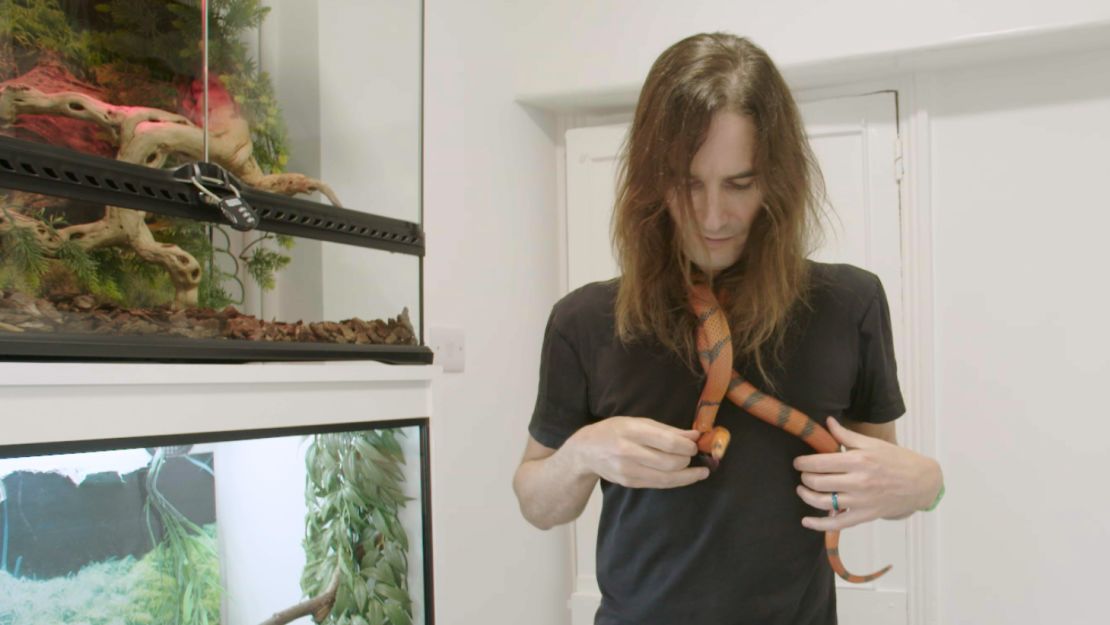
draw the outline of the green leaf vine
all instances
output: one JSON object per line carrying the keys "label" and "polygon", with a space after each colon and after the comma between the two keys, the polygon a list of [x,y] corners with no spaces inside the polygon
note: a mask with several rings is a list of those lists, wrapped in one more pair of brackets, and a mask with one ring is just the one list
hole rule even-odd
{"label": "green leaf vine", "polygon": [[397,436],[403,435],[400,430],[387,430],[314,435],[307,451],[305,567],[300,584],[308,597],[321,595],[339,570],[339,583],[334,602],[323,623],[331,625],[411,625],[412,605],[408,584],[408,538],[398,516],[399,510],[411,499],[404,496],[402,466],[405,461]]}

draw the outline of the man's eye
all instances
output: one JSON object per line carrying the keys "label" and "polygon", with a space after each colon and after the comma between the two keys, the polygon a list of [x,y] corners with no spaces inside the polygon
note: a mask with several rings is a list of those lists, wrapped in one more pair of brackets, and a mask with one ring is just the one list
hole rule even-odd
{"label": "man's eye", "polygon": [[741,183],[730,182],[728,185],[731,188],[737,190],[746,190],[751,188],[754,183],[741,184]]}

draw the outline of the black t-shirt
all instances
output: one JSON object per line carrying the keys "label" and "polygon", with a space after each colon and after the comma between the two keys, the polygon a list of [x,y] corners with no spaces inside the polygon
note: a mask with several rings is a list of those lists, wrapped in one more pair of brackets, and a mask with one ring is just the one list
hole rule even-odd
{"label": "black t-shirt", "polygon": [[[704,481],[678,489],[630,489],[602,480],[603,504],[597,544],[597,576],[603,599],[595,621],[597,625],[772,625],[828,625],[836,623],[834,575],[826,559],[822,533],[801,527],[802,516],[826,514],[805,504],[795,492],[801,476],[792,466],[794,457],[815,452],[798,438],[750,416],[726,399],[716,421],[731,430],[731,444],[719,470]],[[685,430],[691,428],[703,378],[655,342],[641,341],[625,346],[614,334],[614,305],[617,281],[589,284],[565,296],[553,308],[543,342],[538,398],[529,428],[532,437],[549,448],[559,448],[578,428],[611,416],[649,417]],[[878,277],[854,266],[812,263],[810,309],[798,307],[783,353],[783,366],[772,373],[777,397],[822,423],[826,415],[874,423],[888,422],[903,414],[904,406],[897,380],[888,305]],[[735,369],[763,391],[769,387],[749,363],[737,359]]]}

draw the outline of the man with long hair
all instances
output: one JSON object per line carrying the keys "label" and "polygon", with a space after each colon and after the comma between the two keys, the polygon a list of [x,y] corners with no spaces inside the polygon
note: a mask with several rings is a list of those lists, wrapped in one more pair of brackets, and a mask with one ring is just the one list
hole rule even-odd
{"label": "man with long hair", "polygon": [[[822,535],[878,518],[899,519],[935,504],[944,488],[938,463],[896,444],[893,421],[906,411],[897,380],[888,304],[878,277],[862,269],[807,260],[815,242],[823,185],[791,93],[767,54],[748,40],[718,33],[692,36],[671,46],[655,61],[644,84],[624,152],[612,233],[621,272],[619,279],[582,286],[554,305],[543,342],[539,389],[524,457],[513,480],[524,518],[544,530],[576,519],[600,479],[604,497],[598,535],[597,576],[602,595],[597,624],[836,624],[834,576]],[[719,356],[732,365],[716,398],[707,394]],[[817,429],[844,453],[816,453],[807,438]],[[720,397],[742,383],[753,390],[737,405]],[[771,402],[778,416],[753,418],[759,402]],[[803,425],[793,431],[786,423],[797,413]]]}

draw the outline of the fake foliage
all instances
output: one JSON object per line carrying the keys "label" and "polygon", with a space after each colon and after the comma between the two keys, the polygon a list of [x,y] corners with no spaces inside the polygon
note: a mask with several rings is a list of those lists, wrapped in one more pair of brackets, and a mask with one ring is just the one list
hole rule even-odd
{"label": "fake foliage", "polygon": [[[0,625],[163,625],[174,623],[175,586],[165,573],[162,563],[167,556],[168,546],[162,544],[138,560],[131,556],[89,564],[76,573],[44,580],[17,577],[0,569]],[[219,561],[212,558],[200,562],[203,574],[219,579]],[[204,614],[218,614],[220,599],[217,594],[204,598]],[[203,540],[211,544],[213,553],[216,547],[215,524],[205,526]]]}
{"label": "fake foliage", "polygon": [[[110,0],[95,3],[95,9],[110,26],[92,36],[91,48],[102,65],[116,68],[115,75],[124,75],[131,72],[144,74],[155,82],[171,83],[179,76],[197,76],[202,59],[200,45],[202,32],[200,0],[178,0],[174,2],[153,2],[149,0]],[[268,73],[260,72],[245,43],[245,33],[261,25],[269,11],[260,0],[209,0],[209,75],[216,77],[228,91],[250,125],[255,157],[265,172],[280,173],[288,160],[286,130]]]}
{"label": "fake foliage", "polygon": [[[76,75],[106,90],[109,101],[118,104],[147,106],[176,112],[183,82],[201,76],[201,0],[88,0],[67,3],[60,0],[0,0],[0,79],[13,78],[31,69],[43,56],[60,60]],[[266,173],[281,173],[288,159],[286,127],[268,74],[259,70],[246,45],[248,32],[260,26],[270,10],[259,0],[209,0],[209,74],[222,83],[250,125],[255,158]]]}
{"label": "fake foliage", "polygon": [[322,623],[338,625],[409,625],[412,621],[412,603],[408,589],[408,540],[397,513],[410,498],[405,497],[402,489],[404,456],[396,438],[398,430],[314,435],[307,451],[305,567],[301,582],[302,591],[310,598],[324,593],[339,569],[339,584],[332,608]]}
{"label": "fake foliage", "polygon": [[[140,258],[131,250],[109,248],[87,251],[73,241],[67,241],[51,256],[29,227],[17,226],[0,235],[0,290],[17,290],[41,296],[54,290],[79,289],[103,301],[126,307],[148,307],[169,305],[174,299],[174,287],[164,269]],[[159,242],[176,244],[195,257],[204,270],[198,290],[198,306],[217,309],[233,304],[242,304],[246,288],[239,276],[241,266],[262,290],[272,290],[275,285],[275,274],[290,263],[291,257],[281,252],[293,248],[294,238],[284,235],[261,233],[236,254],[231,251],[230,238],[225,228],[185,219],[167,218],[156,230]],[[30,213],[56,234],[58,229],[67,225],[61,217]],[[0,197],[0,216],[12,216]],[[273,240],[277,250],[263,244]],[[227,290],[228,285],[236,285],[232,293]]]}
{"label": "fake foliage", "polygon": [[[151,618],[150,625],[219,625],[221,594],[218,553],[214,538],[205,530],[188,519],[167,500],[157,488],[157,481],[166,459],[166,448],[157,448],[148,469],[147,480],[147,498],[145,509],[150,539],[155,548],[146,558],[151,559],[153,578],[143,585],[136,603]],[[161,526],[163,536],[161,541],[156,540],[153,527],[156,520]]]}

